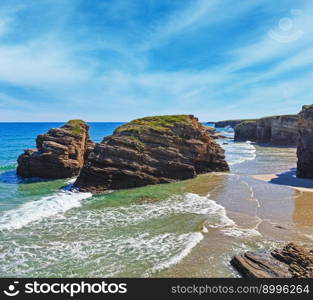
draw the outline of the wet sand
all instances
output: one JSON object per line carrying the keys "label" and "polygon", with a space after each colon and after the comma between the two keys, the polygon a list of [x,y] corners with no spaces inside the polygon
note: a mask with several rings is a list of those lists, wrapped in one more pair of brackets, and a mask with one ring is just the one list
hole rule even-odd
{"label": "wet sand", "polygon": [[294,169],[296,161],[295,149],[287,148],[281,149],[266,147],[257,147],[257,159],[233,166],[230,173],[204,175],[190,181],[187,190],[204,195],[208,193],[210,198],[226,209],[227,217],[234,221],[235,225],[222,228],[212,228],[209,223],[205,223],[208,232],[202,232],[204,238],[183,260],[171,267],[161,272],[156,276],[165,277],[234,277],[239,276],[231,266],[229,262],[233,255],[246,251],[262,251],[280,247],[291,241],[304,245],[312,245],[313,239],[313,180],[297,180]]}

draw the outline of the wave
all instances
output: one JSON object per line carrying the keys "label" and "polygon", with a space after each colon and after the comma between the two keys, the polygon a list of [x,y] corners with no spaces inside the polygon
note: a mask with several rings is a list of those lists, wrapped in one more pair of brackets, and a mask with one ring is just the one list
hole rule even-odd
{"label": "wave", "polygon": [[223,229],[222,232],[224,235],[238,238],[241,237],[247,237],[262,236],[262,234],[260,232],[253,228],[252,229],[248,228],[244,228],[234,227],[235,228],[231,228]]}
{"label": "wave", "polygon": [[226,211],[223,206],[218,204],[208,196],[201,196],[191,193],[187,193],[182,195],[175,195],[170,197],[166,200],[153,203],[135,204],[130,206],[110,207],[103,208],[102,210],[83,210],[78,212],[72,216],[73,220],[72,222],[79,222],[81,227],[89,228],[91,220],[94,225],[99,225],[107,227],[105,228],[125,227],[138,224],[144,222],[149,222],[160,217],[173,215],[176,214],[188,214],[205,215],[212,227],[220,227],[234,225],[234,223],[231,219],[227,217]]}
{"label": "wave", "polygon": [[30,223],[37,221],[59,214],[61,214],[72,208],[81,206],[81,201],[92,196],[92,193],[75,193],[67,191],[63,191],[56,194],[49,196],[44,197],[39,200],[35,201],[28,202],[22,205],[17,208],[12,210],[6,211],[0,216],[0,230],[5,230],[19,229]]}
{"label": "wave", "polygon": [[17,164],[10,164],[6,165],[0,165],[0,171],[4,171],[11,170],[15,169],[17,166]]}
{"label": "wave", "polygon": [[237,143],[230,142],[227,144],[222,144],[221,146],[225,149],[225,153],[226,159],[229,165],[233,165],[241,163],[245,161],[252,160],[256,159],[256,149],[254,145],[249,142]]}
{"label": "wave", "polygon": [[[0,254],[1,261],[10,262],[3,264],[0,274],[45,277],[103,277],[130,276],[134,277],[143,276],[150,276],[180,262],[196,247],[211,230],[217,230],[226,235],[238,233],[238,239],[242,236],[238,232],[248,232],[248,229],[242,229],[231,219],[227,215],[226,209],[207,196],[201,196],[191,193],[171,196],[166,200],[153,203],[147,203],[125,206],[91,209],[87,206],[83,209],[69,211],[64,215],[65,211],[82,205],[82,200],[92,196],[88,193],[62,192],[27,203],[14,210],[8,211],[0,217],[0,229],[22,229],[18,230],[3,231],[8,241]],[[196,224],[204,222],[209,231],[197,229]],[[94,201],[105,201],[105,195],[101,198]],[[182,218],[181,214],[191,214],[186,218]]]}
{"label": "wave", "polygon": [[187,235],[187,242],[184,248],[177,254],[173,256],[169,259],[158,264],[151,269],[151,272],[154,273],[170,267],[170,266],[174,265],[179,262],[188,255],[195,246],[203,239],[203,235],[201,233],[197,232],[189,235],[183,234],[185,235],[181,235],[181,239],[185,238]]}

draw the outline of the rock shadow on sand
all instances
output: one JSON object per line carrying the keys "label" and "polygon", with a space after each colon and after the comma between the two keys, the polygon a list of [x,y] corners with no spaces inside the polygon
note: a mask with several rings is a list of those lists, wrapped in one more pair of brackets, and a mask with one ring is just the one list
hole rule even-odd
{"label": "rock shadow on sand", "polygon": [[273,178],[268,182],[270,183],[289,186],[299,188],[313,189],[313,179],[308,179],[300,178],[296,176],[296,168],[292,168],[288,171],[283,173],[278,174],[277,173],[275,178]]}

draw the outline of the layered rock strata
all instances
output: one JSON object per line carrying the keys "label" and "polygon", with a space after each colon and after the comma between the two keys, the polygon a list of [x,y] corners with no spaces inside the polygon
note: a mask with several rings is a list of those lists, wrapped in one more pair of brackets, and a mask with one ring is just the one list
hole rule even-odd
{"label": "layered rock strata", "polygon": [[231,261],[231,263],[234,267],[243,277],[258,278],[313,278],[313,250],[306,249],[293,243],[289,243],[282,249],[276,249],[270,252],[255,253],[251,252],[247,252],[241,255],[234,256]]}
{"label": "layered rock strata", "polygon": [[154,184],[166,183],[195,177],[198,174],[216,171],[225,171],[229,169],[225,160],[224,151],[210,136],[209,131],[193,115],[176,115],[172,116],[162,116],[148,117],[132,121],[116,129],[113,135],[106,137],[101,143],[96,145],[86,161],[78,178],[74,185],[83,191],[89,191],[97,193],[112,189],[120,189],[136,187]]}
{"label": "layered rock strata", "polygon": [[45,134],[38,135],[36,141],[37,149],[27,149],[19,156],[18,161],[17,174],[22,177],[27,178],[33,177],[50,178],[66,178],[76,176],[79,174],[80,170],[83,165],[84,161],[88,156],[94,146],[92,142],[90,141],[88,132],[89,127],[84,121],[78,120],[71,120],[60,128],[52,128]]}

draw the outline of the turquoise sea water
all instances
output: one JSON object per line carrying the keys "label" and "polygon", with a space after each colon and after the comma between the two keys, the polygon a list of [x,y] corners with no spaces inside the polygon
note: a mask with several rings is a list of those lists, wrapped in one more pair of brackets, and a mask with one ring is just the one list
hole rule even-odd
{"label": "turquoise sea water", "polygon": [[[244,241],[250,246],[250,238],[261,238],[253,222],[259,222],[251,208],[258,204],[250,196],[250,188],[241,177],[229,176],[238,169],[241,174],[252,167],[242,167],[257,160],[256,147],[249,143],[234,143],[231,139],[233,132],[229,129],[224,132],[230,139],[219,141],[226,150],[226,157],[232,169],[231,174],[209,174],[190,180],[164,185],[149,186],[135,189],[118,191],[105,195],[93,196],[89,193],[72,193],[66,187],[76,179],[56,180],[24,180],[17,178],[15,171],[17,157],[26,148],[35,147],[35,137],[53,127],[59,127],[61,123],[0,123],[0,277],[21,276],[63,277],[82,276],[91,277],[126,276],[235,276],[226,260],[230,253],[241,248]],[[176,270],[177,266],[184,266],[193,255],[197,255],[208,237],[216,239],[225,246],[230,243],[226,250],[219,246],[212,259],[221,262],[213,271],[208,268],[202,271],[204,265],[199,258],[192,259],[192,267],[199,266],[194,270],[183,268]],[[94,141],[99,142],[122,123],[90,123],[90,135]],[[236,199],[243,201],[243,206],[251,216],[243,218],[245,224],[250,217],[252,223],[242,225],[240,217],[231,215],[231,208],[236,210]],[[252,247],[258,247],[259,240]],[[286,155],[281,155],[282,162]],[[219,245],[215,242],[210,246]]]}

